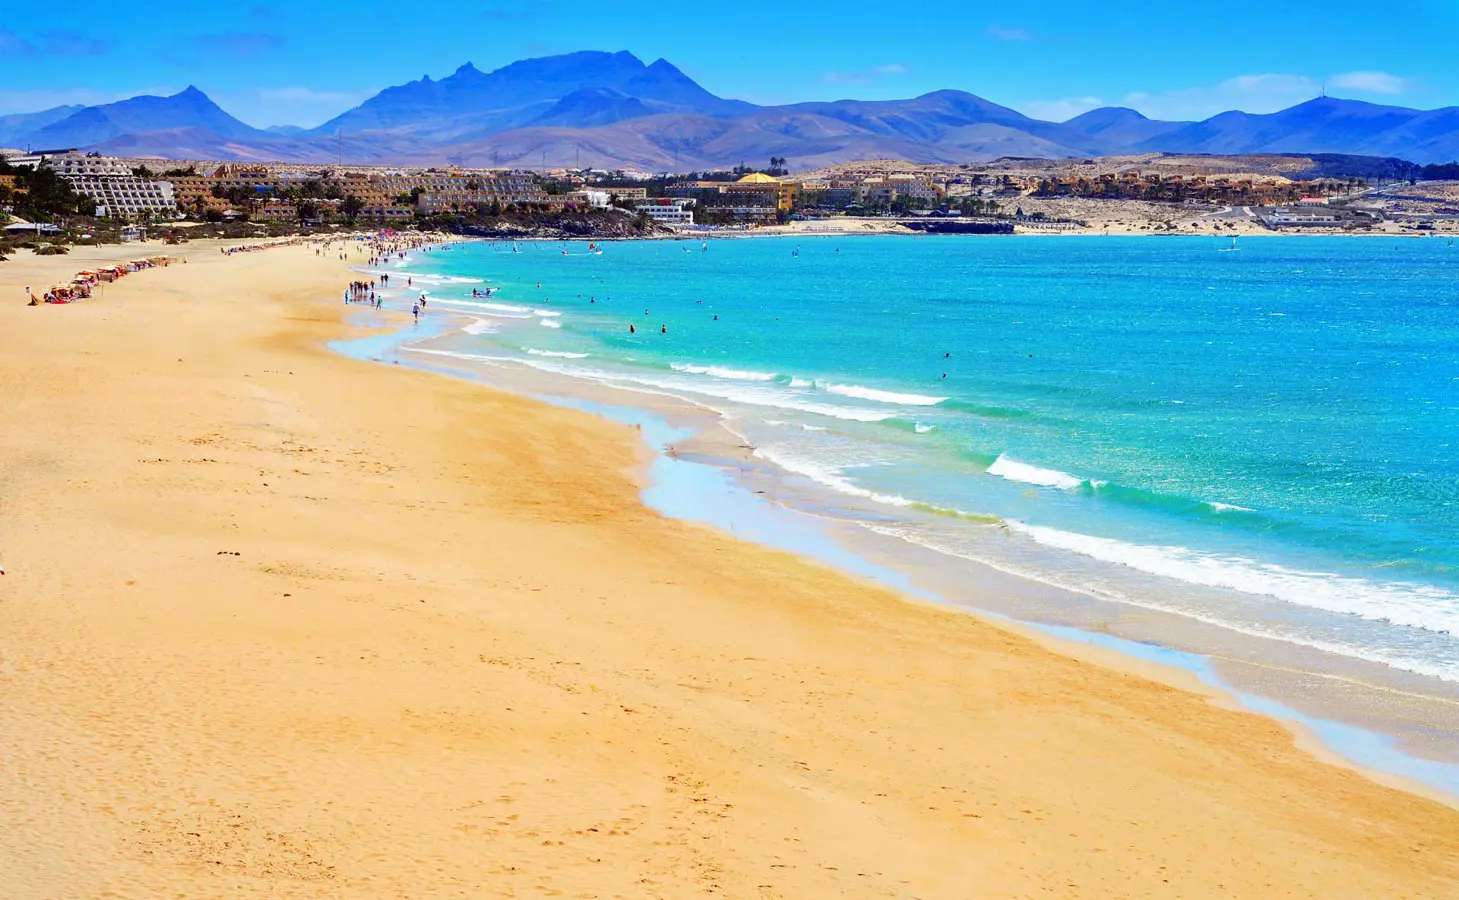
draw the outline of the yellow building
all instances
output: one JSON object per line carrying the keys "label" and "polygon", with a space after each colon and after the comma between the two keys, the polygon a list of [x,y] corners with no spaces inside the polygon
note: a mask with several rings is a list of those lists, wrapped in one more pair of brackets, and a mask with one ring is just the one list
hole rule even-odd
{"label": "yellow building", "polygon": [[723,186],[722,191],[727,194],[756,194],[765,196],[768,201],[765,205],[773,205],[778,211],[789,212],[793,210],[803,187],[799,182],[785,181],[760,173],[750,173],[737,181]]}

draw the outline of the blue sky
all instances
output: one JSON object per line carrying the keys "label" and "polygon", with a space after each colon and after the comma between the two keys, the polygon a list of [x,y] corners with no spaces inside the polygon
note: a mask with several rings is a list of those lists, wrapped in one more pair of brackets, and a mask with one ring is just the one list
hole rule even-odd
{"label": "blue sky", "polygon": [[1417,0],[1176,4],[1168,2],[1080,3],[1046,0],[1037,3],[924,0],[904,7],[808,0],[789,6],[580,2],[390,2],[358,0],[287,4],[270,0],[163,7],[76,0],[66,4],[12,3],[0,19],[0,114],[33,111],[65,103],[101,103],[142,93],[173,93],[193,83],[250,125],[316,125],[385,87],[429,75],[439,79],[469,60],[485,72],[517,59],[585,49],[629,50],[647,62],[664,56],[716,94],[766,103],[853,97],[872,99],[906,97],[946,87],[966,90],[1034,116],[1059,120],[1100,105],[1129,105],[1154,118],[1197,120],[1230,108],[1267,113],[1313,97],[1325,86],[1332,95],[1425,108],[1459,104],[1459,0]]}

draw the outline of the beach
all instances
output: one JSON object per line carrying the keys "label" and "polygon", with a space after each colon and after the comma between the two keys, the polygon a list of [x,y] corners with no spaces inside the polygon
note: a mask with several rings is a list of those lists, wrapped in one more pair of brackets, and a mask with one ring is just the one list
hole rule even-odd
{"label": "beach", "polygon": [[634,429],[455,378],[348,358],[326,344],[411,324],[398,308],[369,318],[336,299],[353,275],[342,261],[302,245],[227,257],[203,242],[165,250],[188,261],[127,277],[74,306],[25,308],[22,286],[58,282],[92,261],[142,255],[114,246],[0,263],[0,560],[0,897],[191,896],[968,897],[1450,897],[1459,886],[1459,811],[1310,754],[1283,724],[1240,710],[1186,678],[1010,630],[649,509],[640,500],[649,453]]}

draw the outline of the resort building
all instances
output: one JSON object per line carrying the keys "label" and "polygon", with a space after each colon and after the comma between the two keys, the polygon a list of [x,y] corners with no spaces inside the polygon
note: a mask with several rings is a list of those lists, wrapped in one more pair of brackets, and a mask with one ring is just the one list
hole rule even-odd
{"label": "resort building", "polygon": [[1342,221],[1336,212],[1327,208],[1302,207],[1304,208],[1275,208],[1263,211],[1257,216],[1267,228],[1277,229],[1295,227],[1337,227]]}
{"label": "resort building", "polygon": [[782,180],[758,173],[752,173],[735,182],[707,181],[681,182],[670,185],[664,190],[667,196],[696,201],[706,215],[730,216],[737,220],[759,222],[776,220],[778,213],[788,213],[794,209],[802,193],[802,183]]}
{"label": "resort building", "polygon": [[7,162],[12,166],[33,168],[44,165],[54,171],[63,178],[132,176],[131,169],[118,159],[74,150],[40,152],[8,157]]}
{"label": "resort building", "polygon": [[696,201],[684,198],[656,198],[637,203],[635,207],[636,211],[645,215],[657,223],[672,227],[692,226],[694,222],[692,208]]}
{"label": "resort building", "polygon": [[940,202],[945,195],[945,189],[927,177],[903,174],[864,178],[857,187],[857,202],[863,204],[882,204],[889,205],[900,200],[912,200],[930,205]]}
{"label": "resort building", "polygon": [[123,219],[134,219],[146,216],[171,217],[176,215],[177,209],[171,183],[141,179],[128,174],[124,176],[79,176],[69,178],[72,188],[96,201],[96,216]]}
{"label": "resort building", "polygon": [[630,202],[648,200],[647,187],[630,187],[595,185],[585,185],[583,190],[593,192],[602,192],[617,200]]}

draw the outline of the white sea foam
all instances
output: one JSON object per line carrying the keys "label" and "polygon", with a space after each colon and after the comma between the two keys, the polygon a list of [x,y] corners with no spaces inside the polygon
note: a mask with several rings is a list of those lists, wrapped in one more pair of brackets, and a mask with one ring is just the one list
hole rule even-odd
{"label": "white sea foam", "polygon": [[857,385],[827,383],[817,385],[829,393],[882,403],[921,406],[933,406],[944,401],[947,397],[936,397],[924,395],[886,391]]}
{"label": "white sea foam", "polygon": [[461,330],[465,333],[473,335],[478,335],[495,332],[499,326],[480,318],[474,320]]}
{"label": "white sea foam", "polygon": [[487,362],[512,362],[511,358],[489,356],[485,355],[438,349],[413,347],[409,346],[402,348],[407,351],[422,354],[440,356],[470,361]]}
{"label": "white sea foam", "polygon": [[556,311],[533,308],[531,312],[540,317],[557,317],[561,315],[561,313]]}
{"label": "white sea foam", "polygon": [[502,319],[529,319],[534,317],[529,309],[522,307],[513,307],[497,304],[491,304],[442,298],[437,298],[427,292],[430,304],[447,307],[457,310],[467,310],[479,315]]}
{"label": "white sea foam", "polygon": [[792,378],[789,385],[794,388],[809,388],[815,386],[815,382],[812,380],[800,378]]}
{"label": "white sea foam", "polygon": [[1437,665],[1386,649],[1341,643],[1307,634],[1298,634],[1242,622],[1230,617],[1207,613],[1162,600],[1159,593],[1130,595],[1106,587],[1075,583],[1013,563],[989,558],[981,554],[965,552],[960,546],[950,543],[943,537],[908,527],[862,522],[862,526],[875,533],[899,539],[943,554],[976,562],[1004,573],[1075,593],[1090,595],[1140,608],[1173,614],[1253,637],[1275,639],[1340,655],[1362,659],[1459,683],[1459,670],[1447,665]]}
{"label": "white sea foam", "polygon": [[773,373],[768,373],[715,366],[709,366],[681,363],[671,363],[671,368],[677,371],[692,374],[699,374],[723,379],[766,382],[774,380],[777,376]]}
{"label": "white sea foam", "polygon": [[1066,490],[1071,490],[1083,484],[1083,480],[1073,475],[1056,470],[1040,468],[1013,460],[1001,454],[987,470],[987,473],[1013,481]]}
{"label": "white sea foam", "polygon": [[925,425],[921,423],[914,423],[914,431],[918,434],[925,434],[935,430],[935,426],[929,425]]}
{"label": "white sea foam", "polygon": [[560,351],[541,350],[533,348],[526,348],[525,353],[536,356],[571,359],[578,359],[587,358],[589,354]]}
{"label": "white sea foam", "polygon": [[551,319],[544,318],[539,320],[539,325],[550,328],[557,329],[562,328],[561,323]]}
{"label": "white sea foam", "polygon": [[1398,582],[1380,582],[1329,573],[1302,571],[1246,558],[1209,554],[1178,546],[1142,545],[1010,521],[1008,529],[1027,536],[1040,544],[1187,583],[1272,597],[1292,604],[1438,632],[1459,633],[1459,595],[1431,586]]}
{"label": "white sea foam", "polygon": [[636,386],[672,396],[695,395],[716,398],[744,405],[791,410],[851,421],[876,422],[892,417],[894,413],[818,402],[773,387],[752,383],[729,380],[689,378],[671,376],[633,375],[608,371],[575,369],[566,373],[627,387]]}
{"label": "white sea foam", "polygon": [[754,451],[755,456],[766,460],[787,471],[800,475],[843,494],[871,500],[878,503],[904,508],[912,507],[915,502],[904,497],[879,493],[862,487],[844,476],[841,469],[812,462],[787,452],[780,448],[761,446]]}
{"label": "white sea foam", "polygon": [[1206,505],[1216,512],[1254,512],[1253,509],[1241,506],[1214,501],[1206,501]]}

